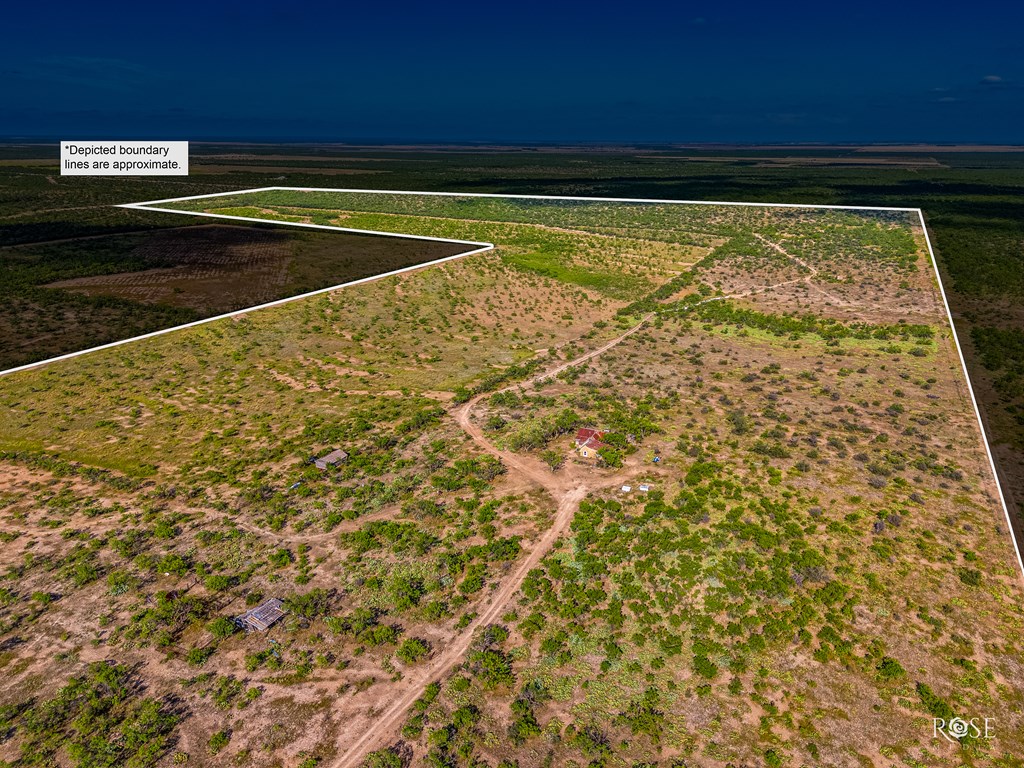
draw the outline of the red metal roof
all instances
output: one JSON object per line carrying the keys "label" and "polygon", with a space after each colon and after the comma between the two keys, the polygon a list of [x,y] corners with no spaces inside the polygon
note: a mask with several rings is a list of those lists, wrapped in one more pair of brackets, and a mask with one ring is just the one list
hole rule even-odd
{"label": "red metal roof", "polygon": [[604,434],[602,431],[590,428],[582,428],[578,430],[575,440],[577,447],[581,448],[586,447],[591,448],[596,451],[607,446],[602,441]]}

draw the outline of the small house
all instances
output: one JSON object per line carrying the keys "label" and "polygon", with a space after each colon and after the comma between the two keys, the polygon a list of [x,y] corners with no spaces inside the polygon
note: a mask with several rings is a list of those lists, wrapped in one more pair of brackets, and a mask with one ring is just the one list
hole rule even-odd
{"label": "small house", "polygon": [[236,623],[246,631],[266,631],[286,614],[282,601],[277,598],[270,598],[262,604],[247,611],[235,619]]}
{"label": "small house", "polygon": [[646,493],[650,491],[650,485],[646,483],[645,483],[638,485],[638,490],[643,493]]}
{"label": "small house", "polygon": [[336,449],[325,455],[314,460],[315,466],[321,470],[326,470],[329,466],[334,466],[347,460],[348,455],[344,450]]}
{"label": "small house", "polygon": [[575,449],[579,455],[585,458],[594,458],[598,456],[598,451],[607,445],[603,442],[604,432],[590,428],[580,428],[577,433],[574,442]]}

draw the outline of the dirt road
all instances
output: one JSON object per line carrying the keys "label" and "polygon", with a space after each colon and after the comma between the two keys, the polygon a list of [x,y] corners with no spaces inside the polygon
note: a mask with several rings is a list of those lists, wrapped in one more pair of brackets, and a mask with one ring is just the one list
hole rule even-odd
{"label": "dirt road", "polygon": [[768,246],[806,270],[808,274],[797,280],[786,282],[803,282],[809,287],[837,305],[843,307],[855,306],[854,304],[831,293],[822,288],[814,282],[814,278],[819,274],[819,270],[808,262],[788,252],[780,245],[755,232],[756,237]]}
{"label": "dirt road", "polygon": [[[469,650],[476,630],[496,622],[507,610],[529,571],[537,566],[569,528],[581,501],[591,490],[618,485],[630,475],[630,471],[601,476],[570,464],[556,473],[537,458],[501,450],[490,441],[472,418],[475,406],[495,393],[478,394],[453,412],[455,420],[471,440],[484,451],[501,459],[510,472],[517,473],[547,491],[557,503],[557,509],[551,525],[512,571],[503,578],[491,594],[485,607],[470,624],[426,664],[407,673],[401,682],[401,693],[376,719],[373,726],[347,745],[342,745],[343,752],[334,768],[355,768],[361,764],[367,753],[384,747],[393,741],[410,708],[428,684],[446,677],[461,663]],[[497,392],[503,392],[548,379],[573,366],[579,365],[610,350],[641,329],[655,315],[651,312],[627,331],[586,354],[548,369],[523,382],[518,382]]]}

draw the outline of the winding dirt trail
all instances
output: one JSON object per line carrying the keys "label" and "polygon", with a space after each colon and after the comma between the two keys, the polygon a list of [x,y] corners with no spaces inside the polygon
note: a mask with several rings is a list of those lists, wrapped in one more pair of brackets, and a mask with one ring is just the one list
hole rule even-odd
{"label": "winding dirt trail", "polygon": [[825,290],[813,282],[814,278],[819,274],[819,270],[808,262],[788,252],[779,244],[769,240],[759,233],[755,233],[755,237],[771,248],[808,271],[808,274],[801,278],[786,283],[804,282],[810,289],[819,293],[837,305],[843,307],[849,307],[856,306],[856,304],[839,297]]}
{"label": "winding dirt trail", "polygon": [[438,654],[421,667],[409,671],[401,681],[402,691],[376,719],[373,726],[349,744],[334,768],[355,768],[361,764],[367,753],[385,746],[392,740],[405,719],[409,709],[429,683],[440,680],[460,664],[470,648],[476,630],[497,621],[515,596],[530,570],[536,567],[568,530],[581,501],[592,490],[617,485],[633,472],[629,470],[611,475],[596,475],[590,470],[581,471],[572,463],[553,473],[546,464],[532,457],[502,450],[492,443],[472,418],[474,410],[481,401],[495,394],[546,380],[571,367],[579,365],[608,351],[641,329],[656,313],[646,315],[633,327],[597,348],[569,361],[563,362],[532,377],[497,391],[477,395],[451,413],[458,424],[475,444],[486,452],[501,459],[507,467],[547,491],[558,504],[552,523],[527,554],[500,582],[477,617]]}
{"label": "winding dirt trail", "polygon": [[460,663],[469,650],[476,630],[498,620],[517,591],[530,570],[537,566],[571,522],[580,502],[589,490],[584,486],[577,486],[561,498],[553,524],[525,558],[500,584],[490,597],[487,605],[464,631],[458,635],[436,656],[420,668],[410,671],[402,680],[403,690],[388,708],[377,717],[372,727],[351,743],[336,765],[337,768],[355,768],[361,764],[367,753],[385,746],[392,740],[406,717],[409,709],[429,683],[442,679]]}

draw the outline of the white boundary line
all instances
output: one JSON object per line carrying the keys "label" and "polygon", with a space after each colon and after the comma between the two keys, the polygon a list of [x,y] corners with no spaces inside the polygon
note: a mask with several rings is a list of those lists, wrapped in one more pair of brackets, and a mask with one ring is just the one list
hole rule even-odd
{"label": "white boundary line", "polygon": [[257,192],[284,191],[350,193],[386,195],[435,196],[568,201],[648,203],[682,205],[757,207],[798,208],[849,210],[917,212],[919,208],[785,203],[745,202],[645,198],[625,198],[483,193],[420,191],[340,188],[296,187],[271,186],[233,191],[171,198],[121,205],[117,207],[157,210],[166,210],[151,207],[164,203],[248,194]]}
{"label": "white boundary line", "polygon": [[968,370],[942,281],[922,209],[918,208],[917,212],[928,249],[929,255],[932,261],[956,350],[959,357],[963,374],[966,381],[970,399],[976,415],[984,449],[995,481],[998,497],[1006,519],[1010,536],[1021,572],[1019,575],[1024,579],[1024,562],[999,477],[998,472]]}
{"label": "white boundary line", "polygon": [[53,363],[108,349],[225,319],[334,291],[345,287],[358,285],[447,262],[494,249],[494,245],[489,243],[372,231],[293,222],[286,222],[263,219],[192,212],[157,208],[143,208],[142,204],[127,204],[116,207],[133,208],[233,220],[366,234],[476,246],[476,248],[449,256],[336,285],[276,300],[129,338],[0,371],[0,377],[44,366]]}
{"label": "white boundary line", "polygon": [[923,213],[922,208],[871,206],[680,200],[641,198],[617,198],[484,193],[428,192],[394,190],[273,186],[123,204],[116,207],[321,230],[366,234],[477,246],[471,250],[440,259],[273,301],[209,318],[25,365],[0,372],[1,376],[176,331],[356,285],[439,264],[494,249],[494,244],[487,243],[304,223],[162,208],[159,204],[273,191],[324,192],[389,195],[410,195],[509,199],[636,203],[835,210],[883,211],[916,213],[922,229],[971,401],[977,419],[980,436],[996,487],[1020,570],[1019,576],[1024,580],[1024,564],[991,449],[946,295]]}
{"label": "white boundary line", "polygon": [[[283,221],[263,218],[221,214],[156,207],[146,203],[121,205],[116,207],[176,214],[276,225],[292,226],[305,228],[382,236],[387,237],[468,245],[493,249],[494,245],[489,243],[446,238],[343,227],[300,222]],[[334,286],[334,288],[355,284],[351,282]],[[260,307],[248,308],[255,309]]]}

